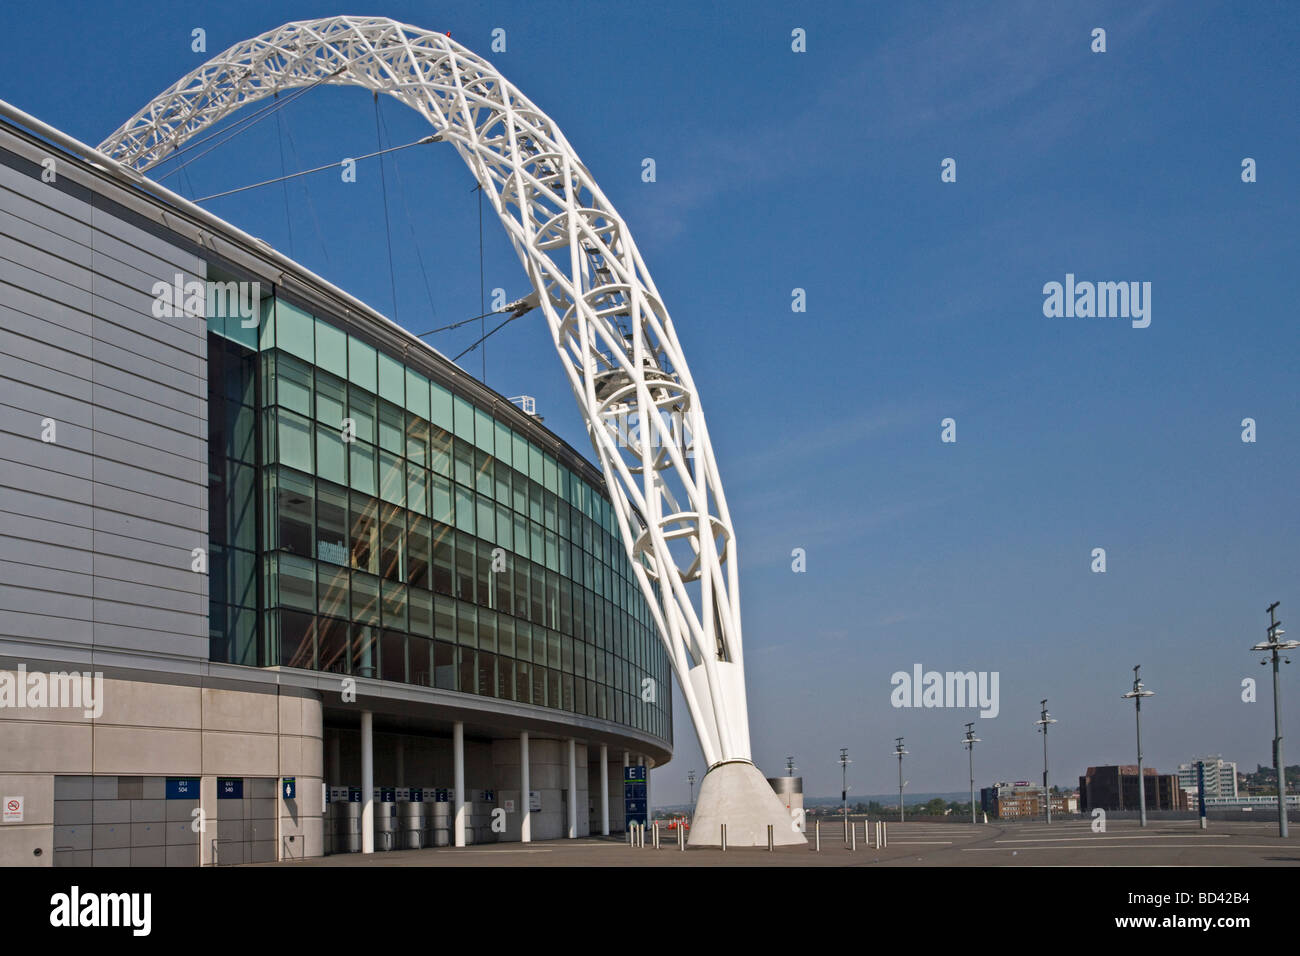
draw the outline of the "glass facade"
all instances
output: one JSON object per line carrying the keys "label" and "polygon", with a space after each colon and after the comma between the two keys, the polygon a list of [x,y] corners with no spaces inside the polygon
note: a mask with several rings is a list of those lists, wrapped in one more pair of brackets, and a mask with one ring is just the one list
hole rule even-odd
{"label": "glass facade", "polygon": [[491,414],[368,342],[281,299],[263,300],[261,322],[249,330],[236,319],[209,318],[211,659],[253,666],[289,666],[426,686],[540,705],[613,721],[671,740],[668,662],[631,569],[604,492]]}

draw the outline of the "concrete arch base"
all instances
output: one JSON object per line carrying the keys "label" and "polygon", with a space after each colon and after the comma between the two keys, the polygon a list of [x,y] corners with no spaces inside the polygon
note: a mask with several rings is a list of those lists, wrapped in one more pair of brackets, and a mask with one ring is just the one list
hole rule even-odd
{"label": "concrete arch base", "polygon": [[721,845],[721,824],[727,824],[727,847],[767,847],[767,825],[773,825],[773,838],[776,846],[807,845],[806,837],[794,827],[791,815],[757,767],[750,761],[735,760],[719,764],[710,769],[703,778],[689,832],[688,845],[692,847],[717,847]]}

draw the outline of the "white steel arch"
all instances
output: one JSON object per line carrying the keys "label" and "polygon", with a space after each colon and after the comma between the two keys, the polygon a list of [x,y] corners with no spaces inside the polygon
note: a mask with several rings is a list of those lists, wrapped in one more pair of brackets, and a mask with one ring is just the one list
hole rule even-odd
{"label": "white steel arch", "polygon": [[735,538],[698,395],[668,313],[627,227],[555,124],[490,64],[448,36],[381,18],[335,17],[290,23],[225,50],[163,92],[100,145],[100,151],[142,173],[165,159],[195,135],[241,107],[285,90],[321,83],[358,86],[393,97],[425,116],[440,139],[452,144],[478,180],[503,224],[538,297],[606,478],[623,542],[677,677],[709,767],[751,759],[745,691]]}

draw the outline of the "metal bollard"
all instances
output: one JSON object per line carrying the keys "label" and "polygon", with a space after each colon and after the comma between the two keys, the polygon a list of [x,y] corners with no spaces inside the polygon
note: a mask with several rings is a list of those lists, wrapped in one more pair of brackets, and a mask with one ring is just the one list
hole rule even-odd
{"label": "metal bollard", "polygon": [[677,831],[679,850],[683,852],[686,850],[686,839],[685,826],[679,823]]}
{"label": "metal bollard", "polygon": [[721,848],[722,852],[725,852],[727,848],[727,837],[726,824],[724,823],[720,825],[721,835]]}
{"label": "metal bollard", "polygon": [[856,824],[852,824],[850,828],[850,847],[851,851],[856,851]]}
{"label": "metal bollard", "polygon": [[656,850],[660,849],[660,832],[657,820],[653,825],[653,845]]}
{"label": "metal bollard", "polygon": [[880,847],[881,833],[881,821],[877,820],[874,827],[874,847],[879,850]]}
{"label": "metal bollard", "polygon": [[882,838],[883,842],[883,846],[888,847],[887,823],[882,821],[881,826]]}
{"label": "metal bollard", "polygon": [[818,853],[820,850],[820,820],[815,821],[815,849]]}
{"label": "metal bollard", "polygon": [[774,851],[774,829],[772,824],[768,824],[767,829],[768,850],[770,852]]}

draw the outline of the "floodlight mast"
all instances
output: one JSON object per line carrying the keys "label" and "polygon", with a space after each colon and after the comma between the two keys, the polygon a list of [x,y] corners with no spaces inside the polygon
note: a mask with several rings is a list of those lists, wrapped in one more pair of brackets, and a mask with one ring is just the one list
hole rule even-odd
{"label": "floodlight mast", "polygon": [[973,730],[974,722],[965,723],[966,730],[962,742],[968,751],[968,763],[970,786],[971,818],[972,824],[976,823],[976,816],[974,796],[973,753],[973,747],[975,743],[981,742],[980,738],[976,737]]}
{"label": "floodlight mast", "polygon": [[[718,776],[763,780],[752,762],[746,699],[735,537],[699,396],[666,308],[625,223],[553,121],[483,58],[441,33],[374,17],[336,17],[290,23],[227,49],[161,93],[100,145],[100,152],[141,173],[153,168],[197,134],[240,108],[288,89],[320,84],[357,86],[393,97],[426,117],[438,139],[456,148],[496,211],[537,295],[608,485],[615,523],[677,679],[710,771],[726,764],[746,764]],[[710,787],[707,772],[700,802]]]}
{"label": "floodlight mast", "polygon": [[1139,791],[1140,827],[1146,827],[1147,822],[1143,768],[1143,758],[1141,740],[1141,729],[1140,718],[1142,698],[1154,696],[1154,692],[1145,689],[1140,677],[1140,664],[1133,667],[1134,675],[1133,690],[1122,695],[1122,699],[1134,699],[1136,708],[1137,767]]}
{"label": "floodlight mast", "polygon": [[[1266,609],[1271,619],[1267,631],[1267,640],[1252,646],[1253,651],[1271,651],[1274,698],[1274,714],[1275,734],[1273,744],[1274,764],[1278,779],[1278,816],[1279,836],[1288,837],[1288,823],[1286,803],[1286,781],[1280,713],[1280,685],[1279,678],[1280,652],[1300,647],[1300,642],[1292,640],[1281,640],[1281,636],[1286,633],[1280,626],[1282,622],[1276,619],[1276,609],[1281,602],[1274,602]],[[1270,663],[1267,657],[1263,663]]]}
{"label": "floodlight mast", "polygon": [[1043,736],[1044,754],[1043,777],[1043,796],[1046,815],[1046,823],[1050,825],[1051,817],[1050,796],[1048,774],[1048,754],[1047,735],[1050,724],[1058,722],[1048,714],[1047,705],[1047,700],[1043,699],[1041,703],[1042,707],[1040,719],[1034,723],[1038,725]]}

